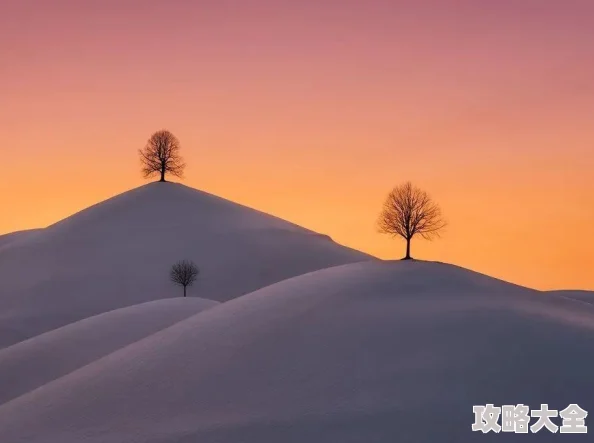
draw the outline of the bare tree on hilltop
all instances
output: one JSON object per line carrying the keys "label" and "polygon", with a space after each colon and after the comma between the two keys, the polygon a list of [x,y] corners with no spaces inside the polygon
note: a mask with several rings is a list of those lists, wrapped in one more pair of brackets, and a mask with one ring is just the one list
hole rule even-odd
{"label": "bare tree on hilltop", "polygon": [[139,150],[143,176],[148,178],[154,175],[160,174],[160,182],[166,182],[165,177],[167,173],[180,178],[183,176],[185,164],[179,152],[181,148],[179,141],[170,131],[165,130],[161,130],[154,133],[149,139],[144,149]]}
{"label": "bare tree on hilltop", "polygon": [[378,220],[378,227],[380,232],[394,236],[400,236],[406,240],[406,256],[402,259],[406,260],[411,259],[410,248],[411,239],[418,234],[422,237],[429,240],[439,236],[440,231],[447,225],[442,218],[440,206],[434,203],[426,192],[414,186],[409,181],[394,188],[387,197]]}
{"label": "bare tree on hilltop", "polygon": [[183,287],[184,293],[184,297],[186,297],[186,288],[192,285],[197,278],[199,271],[198,267],[191,261],[183,260],[178,262],[173,265],[170,271],[170,278],[172,282],[178,285]]}

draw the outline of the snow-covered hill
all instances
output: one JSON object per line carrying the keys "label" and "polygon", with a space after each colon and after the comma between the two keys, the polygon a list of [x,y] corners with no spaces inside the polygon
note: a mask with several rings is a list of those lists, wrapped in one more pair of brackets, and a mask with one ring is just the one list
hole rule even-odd
{"label": "snow-covered hill", "polygon": [[0,404],[10,400],[71,372],[91,362],[206,309],[216,306],[218,302],[197,298],[175,298],[148,302],[108,312],[67,325],[16,344],[0,351]]}
{"label": "snow-covered hill", "polygon": [[546,291],[552,295],[561,296],[590,303],[594,304],[594,291],[580,290],[555,290],[551,291]]}
{"label": "snow-covered hill", "polygon": [[[536,434],[481,435],[471,431],[473,405],[526,404],[534,408],[545,402],[553,409],[563,409],[573,402],[590,411],[594,410],[594,305],[516,286],[459,268],[441,263],[368,261],[326,269],[286,280],[222,304],[180,322],[14,400],[0,406],[0,441],[10,443],[197,443],[315,443],[424,442],[431,443],[496,441],[515,442],[564,440],[545,429]],[[565,440],[587,441],[587,436],[575,435]]]}
{"label": "snow-covered hill", "polygon": [[277,218],[215,196],[174,183],[153,183],[125,193],[98,204],[36,233],[8,243],[0,249],[0,348],[44,332],[99,313],[152,300],[180,296],[182,291],[169,282],[168,275],[171,264],[182,259],[193,259],[202,270],[199,279],[189,291],[190,295],[222,301],[230,299],[284,279],[330,266],[371,259],[368,255],[336,244],[331,239]]}
{"label": "snow-covered hill", "polygon": [[0,249],[5,246],[16,241],[24,239],[42,230],[40,229],[32,229],[26,230],[18,231],[2,235],[0,235]]}

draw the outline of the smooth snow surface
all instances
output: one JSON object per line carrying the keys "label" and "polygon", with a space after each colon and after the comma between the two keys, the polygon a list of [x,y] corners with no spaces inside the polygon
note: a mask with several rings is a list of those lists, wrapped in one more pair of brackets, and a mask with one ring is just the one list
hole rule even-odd
{"label": "smooth snow surface", "polygon": [[594,404],[594,306],[512,285],[460,268],[439,263],[369,261],[322,270],[283,281],[202,312],[18,398],[0,406],[0,442],[13,443],[365,443],[425,442],[429,443],[591,441],[591,435],[566,437],[543,430],[537,434],[478,434],[471,431],[473,405],[529,404],[533,409],[546,402],[553,409],[562,409],[574,402],[592,413]]}
{"label": "smooth snow surface", "polygon": [[551,291],[546,291],[550,294],[558,296],[561,296],[594,304],[594,291],[578,290],[555,290]]}
{"label": "smooth snow surface", "polygon": [[169,282],[169,269],[177,260],[188,259],[195,261],[201,270],[198,281],[189,290],[189,295],[221,301],[227,300],[290,277],[331,266],[371,259],[368,255],[336,244],[328,238],[272,216],[179,184],[169,183],[153,183],[125,193],[89,208],[22,240],[8,243],[0,249],[0,348],[78,320],[110,310],[153,300],[181,296],[182,290]]}
{"label": "smooth snow surface", "polygon": [[104,313],[48,332],[4,349],[0,350],[0,404],[10,400],[71,372],[118,349],[130,344],[219,303],[214,301],[197,298],[176,298],[153,301]]}
{"label": "smooth snow surface", "polygon": [[28,230],[18,231],[6,234],[0,235],[0,249],[5,246],[9,244],[26,238],[31,236],[36,233],[41,231],[41,229],[32,229]]}

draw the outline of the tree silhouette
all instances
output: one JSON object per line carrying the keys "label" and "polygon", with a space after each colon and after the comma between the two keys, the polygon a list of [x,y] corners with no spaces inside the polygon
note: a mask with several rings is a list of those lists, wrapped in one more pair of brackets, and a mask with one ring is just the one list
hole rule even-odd
{"label": "tree silhouette", "polygon": [[181,147],[178,139],[170,132],[166,130],[161,130],[154,133],[149,139],[143,149],[139,150],[143,176],[148,178],[156,174],[160,174],[160,181],[165,182],[165,176],[167,173],[182,178],[185,165],[179,152]]}
{"label": "tree silhouette", "polygon": [[197,278],[199,271],[198,267],[191,261],[183,260],[178,262],[173,265],[170,271],[170,278],[172,282],[183,287],[184,291],[184,297],[186,297],[186,288],[192,285]]}
{"label": "tree silhouette", "polygon": [[418,234],[422,237],[429,240],[439,236],[439,232],[447,225],[442,218],[440,207],[434,203],[426,192],[414,186],[409,181],[402,185],[395,187],[389,194],[384,202],[383,209],[378,220],[378,227],[380,232],[394,236],[400,236],[406,240],[406,255],[403,259],[407,260],[412,258],[410,254],[410,244],[413,237]]}

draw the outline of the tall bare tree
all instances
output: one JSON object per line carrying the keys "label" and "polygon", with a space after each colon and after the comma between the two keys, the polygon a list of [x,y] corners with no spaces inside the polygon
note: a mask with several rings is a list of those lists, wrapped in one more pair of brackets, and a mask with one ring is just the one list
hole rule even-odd
{"label": "tall bare tree", "polygon": [[378,227],[380,232],[394,236],[400,236],[406,240],[406,255],[403,259],[411,259],[410,250],[410,244],[413,237],[417,234],[426,239],[430,240],[439,236],[440,231],[446,226],[446,222],[443,220],[440,207],[435,203],[426,192],[414,186],[409,181],[395,188],[389,193],[384,203],[383,208],[378,220]]}
{"label": "tall bare tree", "polygon": [[170,278],[172,282],[178,285],[183,286],[184,293],[184,297],[186,297],[186,291],[187,287],[192,285],[197,278],[199,271],[198,267],[191,261],[187,260],[183,260],[178,262],[173,265],[170,271]]}
{"label": "tall bare tree", "polygon": [[165,130],[161,130],[154,133],[149,139],[143,149],[139,150],[139,153],[142,166],[142,172],[145,178],[147,178],[160,173],[160,182],[166,182],[165,177],[167,173],[182,178],[185,164],[180,154],[180,145],[179,140],[169,131]]}

